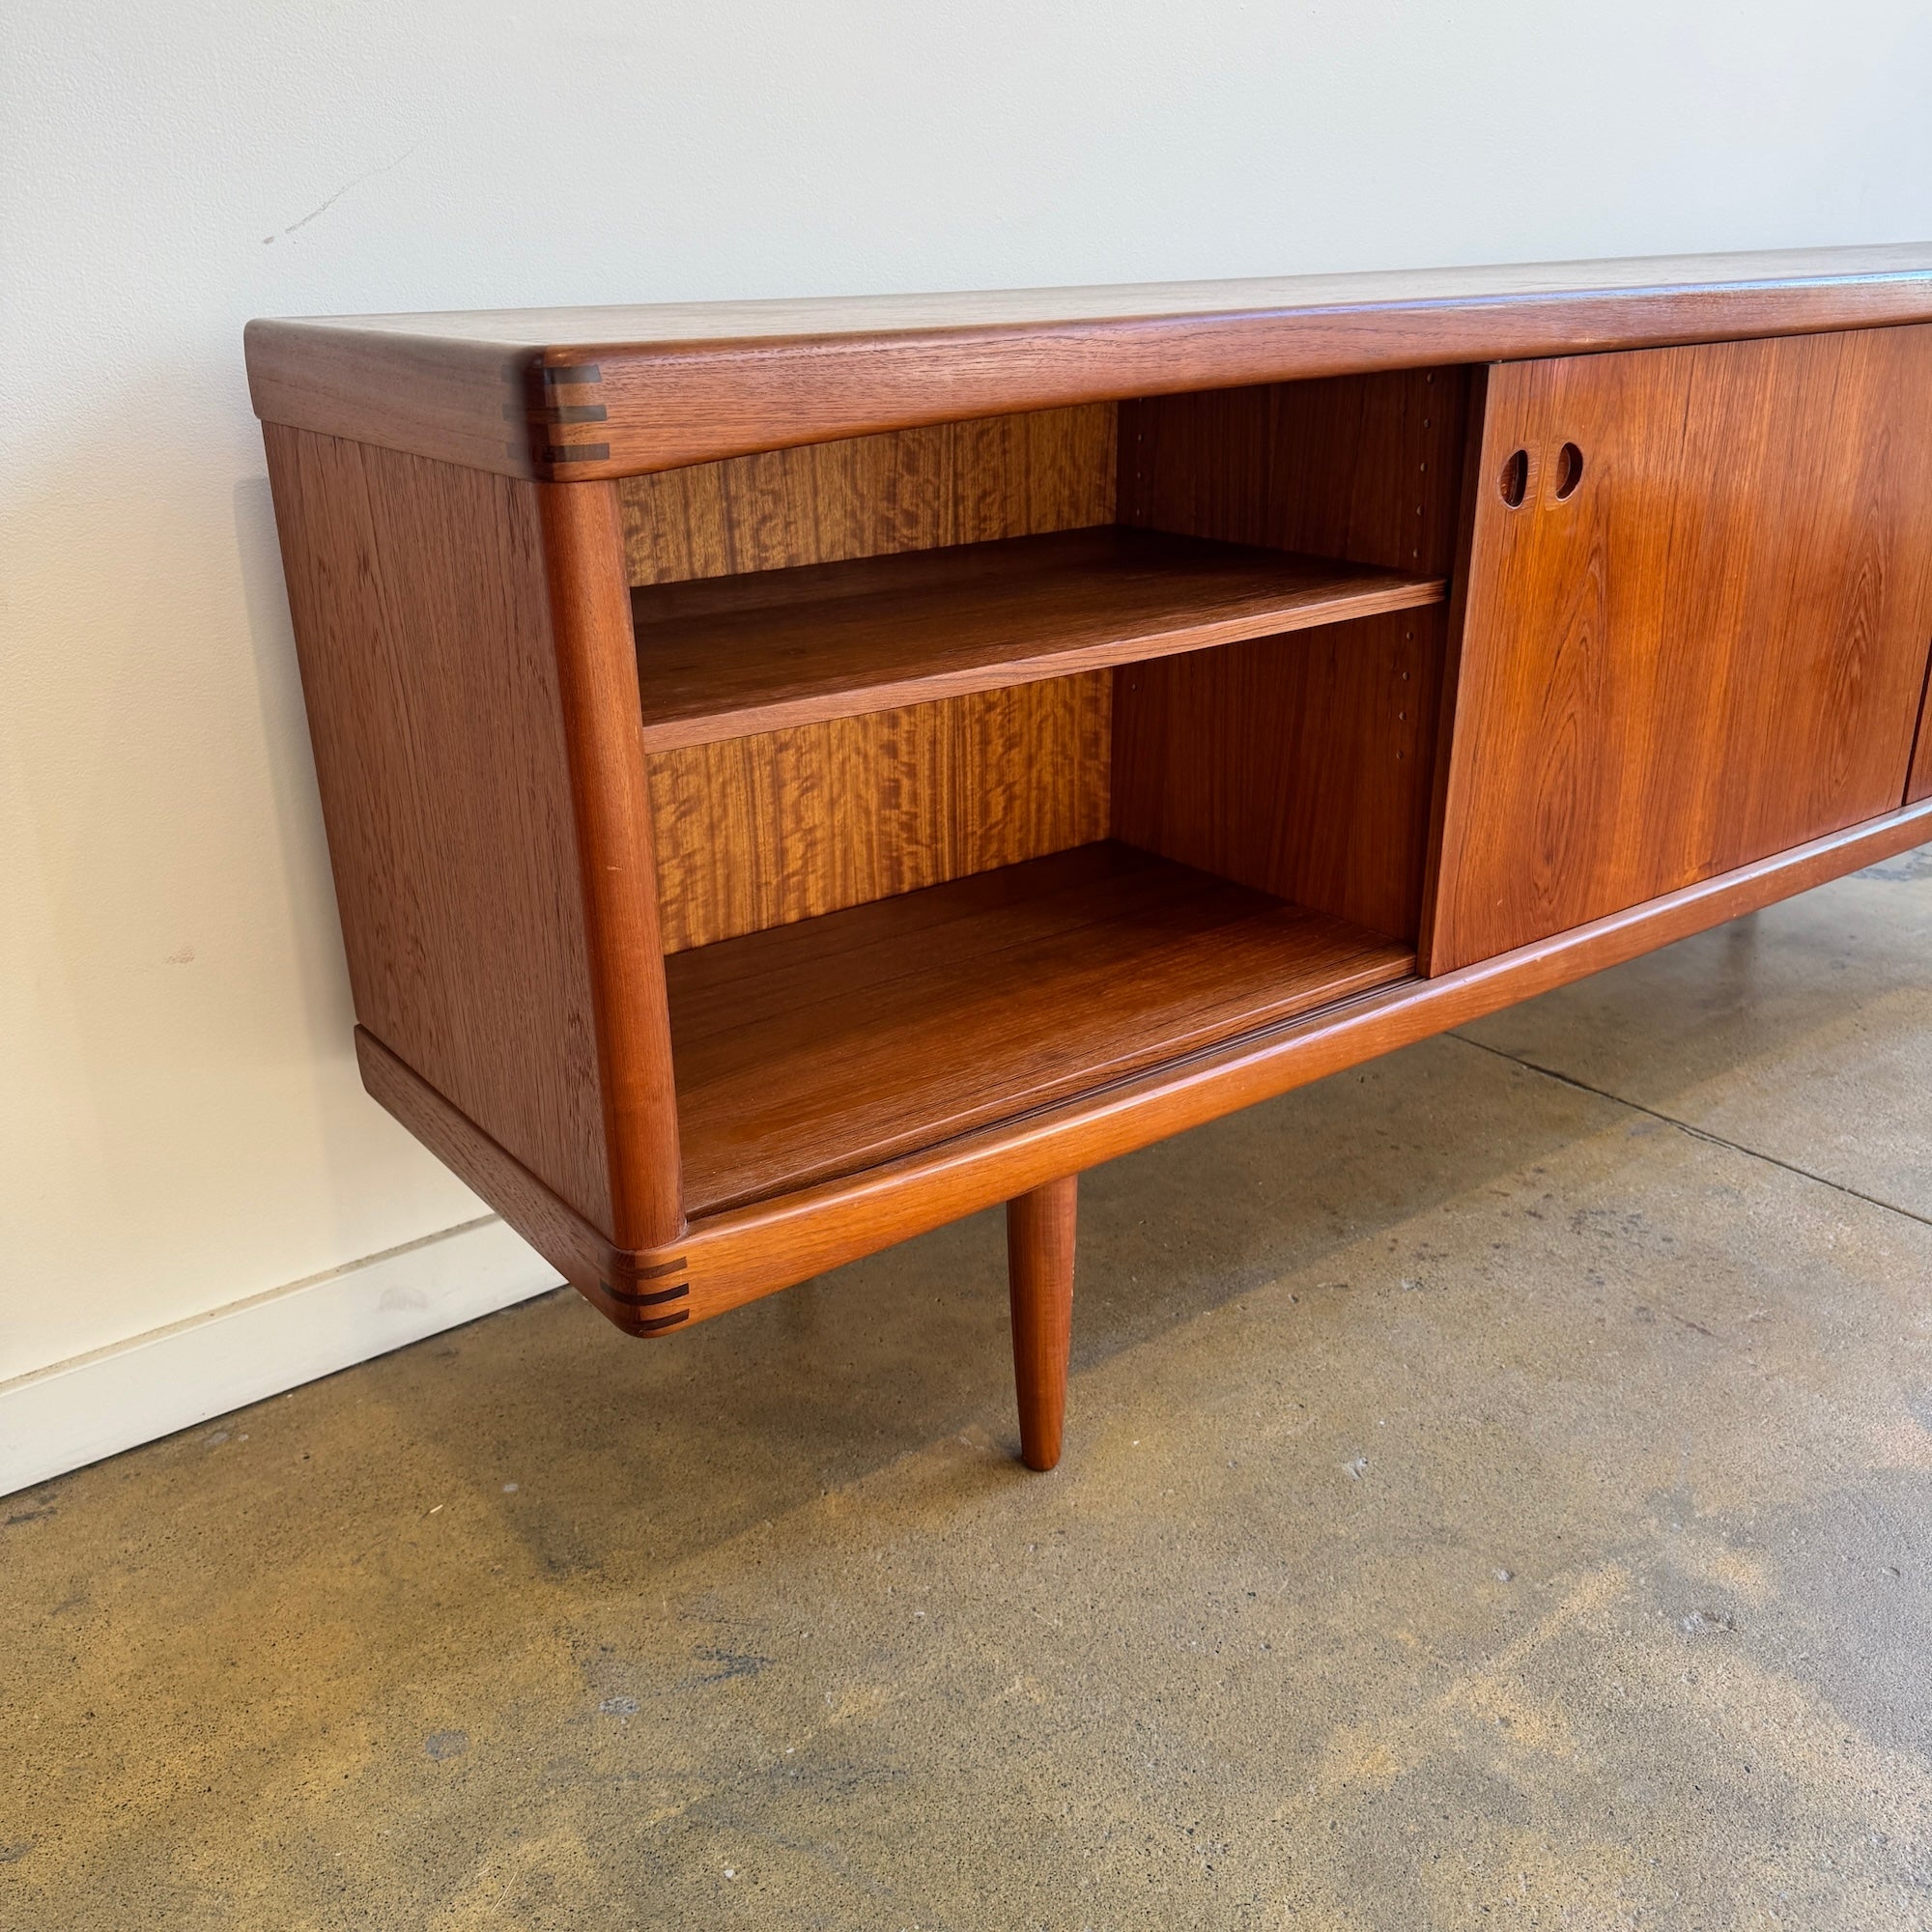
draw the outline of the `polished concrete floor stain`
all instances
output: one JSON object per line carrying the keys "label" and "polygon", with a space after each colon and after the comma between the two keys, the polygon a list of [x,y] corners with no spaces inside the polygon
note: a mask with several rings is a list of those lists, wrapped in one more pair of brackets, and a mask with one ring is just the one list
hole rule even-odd
{"label": "polished concrete floor stain", "polygon": [[541,1300],[0,1503],[0,1924],[11,1928],[1059,1928],[1932,1927],[1932,863],[1920,853],[1087,1176],[1067,1461],[1043,1479],[1013,1463],[999,1217],[981,1216],[658,1346],[627,1342],[571,1295]]}

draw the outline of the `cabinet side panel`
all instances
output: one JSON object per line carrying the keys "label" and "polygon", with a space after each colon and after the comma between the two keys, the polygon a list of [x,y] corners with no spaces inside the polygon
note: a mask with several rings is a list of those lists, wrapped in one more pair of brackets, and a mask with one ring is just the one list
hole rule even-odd
{"label": "cabinet side panel", "polygon": [[611,1206],[573,810],[535,485],[334,438],[264,424],[270,478],[356,1016],[361,1025],[587,1221],[609,1231]]}
{"label": "cabinet side panel", "polygon": [[1453,568],[1469,378],[1464,368],[1422,369],[1143,399],[1121,405],[1119,505],[1122,523],[1205,537],[1262,545],[1435,577]]}
{"label": "cabinet side panel", "polygon": [[663,943],[671,953],[1069,848],[1108,836],[1111,673],[1098,671],[653,754],[649,761]]}
{"label": "cabinet side panel", "polygon": [[1117,673],[1112,821],[1114,836],[1125,842],[1398,938],[1414,939],[1421,905],[1443,657],[1444,613],[1437,606],[1124,667]]}
{"label": "cabinet side panel", "polygon": [[634,586],[679,582],[1086,527],[1114,520],[1116,406],[1104,403],[970,420],[779,450],[624,479],[620,486],[628,573]]}

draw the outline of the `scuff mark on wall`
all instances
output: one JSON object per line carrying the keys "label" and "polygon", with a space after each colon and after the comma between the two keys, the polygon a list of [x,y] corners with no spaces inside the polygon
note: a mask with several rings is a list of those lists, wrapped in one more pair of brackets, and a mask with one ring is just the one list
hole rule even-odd
{"label": "scuff mark on wall", "polygon": [[[291,236],[322,215],[352,190],[374,179],[393,171],[413,156],[422,145],[419,141],[391,161],[374,168],[351,180],[311,212],[278,233],[283,237]],[[263,237],[264,245],[272,244],[278,238],[276,233]]]}

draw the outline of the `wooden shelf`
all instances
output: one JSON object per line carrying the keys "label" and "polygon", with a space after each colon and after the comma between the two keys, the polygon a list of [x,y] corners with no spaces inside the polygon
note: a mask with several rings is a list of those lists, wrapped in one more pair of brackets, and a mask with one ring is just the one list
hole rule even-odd
{"label": "wooden shelf", "polygon": [[1442,601],[1443,580],[1258,548],[1112,526],[1094,528],[639,588],[632,593],[646,750],[665,751],[976,692]]}
{"label": "wooden shelf", "polygon": [[1403,977],[1413,971],[1412,947],[1111,840],[674,955],[667,960],[688,1214],[705,1214],[864,1167]]}

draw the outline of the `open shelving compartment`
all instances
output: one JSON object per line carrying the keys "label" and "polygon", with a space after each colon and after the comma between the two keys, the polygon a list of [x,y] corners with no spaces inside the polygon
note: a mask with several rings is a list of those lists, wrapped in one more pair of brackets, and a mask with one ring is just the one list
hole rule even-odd
{"label": "open shelving compartment", "polygon": [[1437,369],[1151,398],[942,424],[631,477],[621,485],[655,835],[688,1213],[704,1215],[862,1169],[1398,980],[1414,971],[1467,397],[1463,371]]}

